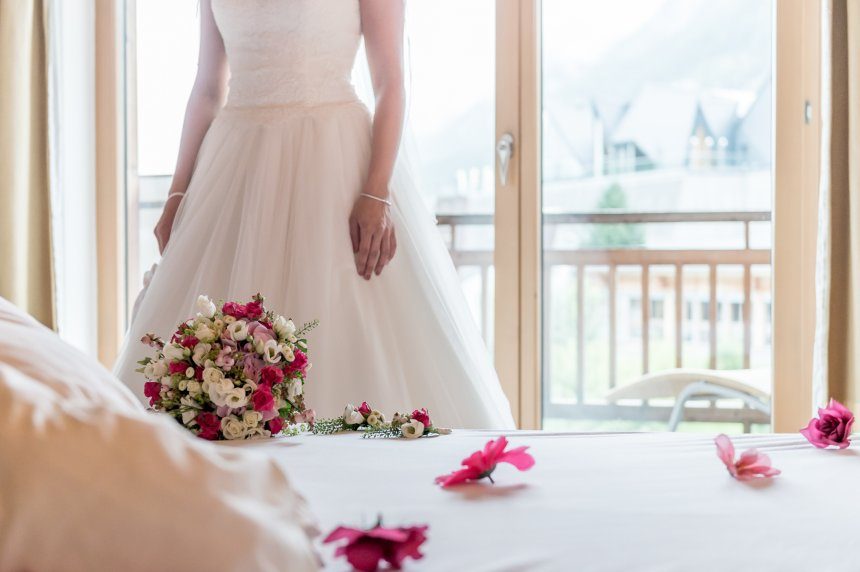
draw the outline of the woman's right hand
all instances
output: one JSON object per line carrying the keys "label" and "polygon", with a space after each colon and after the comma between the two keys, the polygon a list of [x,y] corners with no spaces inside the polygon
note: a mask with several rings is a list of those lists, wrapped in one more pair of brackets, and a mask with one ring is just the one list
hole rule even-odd
{"label": "woman's right hand", "polygon": [[166,202],[160,218],[155,227],[154,234],[157,240],[160,254],[163,254],[170,238],[171,233],[175,217],[182,199],[182,195],[171,194]]}

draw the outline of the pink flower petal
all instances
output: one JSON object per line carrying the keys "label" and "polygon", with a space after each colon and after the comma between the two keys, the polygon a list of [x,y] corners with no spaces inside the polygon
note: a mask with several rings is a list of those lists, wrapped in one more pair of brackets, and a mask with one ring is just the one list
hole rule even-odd
{"label": "pink flower petal", "polygon": [[715,438],[715,442],[717,449],[717,455],[727,467],[733,466],[734,462],[735,452],[733,444],[730,438],[724,434],[720,434]]}
{"label": "pink flower petal", "polygon": [[534,466],[535,462],[534,458],[528,453],[525,451],[529,448],[527,446],[523,446],[505,452],[499,457],[498,462],[507,462],[514,466],[521,471],[527,470]]}

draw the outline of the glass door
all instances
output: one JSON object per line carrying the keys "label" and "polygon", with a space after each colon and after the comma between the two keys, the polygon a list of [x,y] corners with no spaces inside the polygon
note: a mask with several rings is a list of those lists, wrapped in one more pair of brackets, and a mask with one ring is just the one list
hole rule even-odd
{"label": "glass door", "polygon": [[604,0],[542,0],[541,214],[542,218],[542,421],[545,428],[587,430],[663,430],[672,428],[728,432],[766,429],[770,424],[771,348],[771,216],[773,185],[773,0]]}

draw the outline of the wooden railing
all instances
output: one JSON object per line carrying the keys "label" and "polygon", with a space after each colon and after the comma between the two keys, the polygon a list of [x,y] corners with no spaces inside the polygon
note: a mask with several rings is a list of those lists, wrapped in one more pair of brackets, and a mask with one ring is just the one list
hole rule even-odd
{"label": "wooden railing", "polygon": [[[546,273],[556,266],[574,267],[576,271],[576,403],[582,405],[586,403],[585,386],[585,291],[584,282],[588,266],[606,269],[608,293],[609,361],[609,389],[617,385],[617,270],[619,266],[640,268],[641,324],[641,357],[644,374],[650,370],[651,305],[650,272],[653,266],[674,266],[674,366],[683,367],[684,297],[684,268],[688,266],[703,266],[709,268],[708,300],[709,368],[717,369],[717,332],[718,328],[717,267],[726,265],[743,267],[742,286],[743,368],[750,368],[752,334],[751,329],[752,265],[770,265],[770,250],[751,248],[750,223],[771,221],[770,212],[600,212],[596,213],[562,213],[544,214],[543,225],[580,224],[734,223],[741,225],[743,248],[703,250],[681,248],[675,249],[620,248],[598,249],[544,249],[543,264]],[[491,300],[488,294],[488,275],[493,263],[493,253],[489,250],[462,250],[458,242],[458,231],[468,225],[492,225],[492,214],[437,215],[438,226],[450,228],[449,247],[455,266],[479,267],[481,275],[481,326],[485,337],[488,332]],[[552,298],[545,289],[543,300],[543,316],[552,317]],[[717,416],[728,421],[734,414]],[[651,418],[656,414],[652,410],[644,418]],[[608,413],[593,411],[600,418]],[[699,416],[704,420],[712,418],[705,414]],[[543,332],[548,332],[546,319]],[[655,415],[662,417],[668,410]]]}

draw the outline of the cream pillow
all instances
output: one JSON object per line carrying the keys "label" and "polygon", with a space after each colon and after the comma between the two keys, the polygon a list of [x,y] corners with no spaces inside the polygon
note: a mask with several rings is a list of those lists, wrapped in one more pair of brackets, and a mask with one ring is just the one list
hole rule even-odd
{"label": "cream pillow", "polygon": [[304,501],[292,488],[282,469],[270,457],[236,447],[226,448],[194,438],[169,418],[145,412],[122,384],[94,362],[64,344],[52,333],[0,300],[0,570],[56,571],[99,570],[316,570],[319,565],[310,539],[313,529]]}

